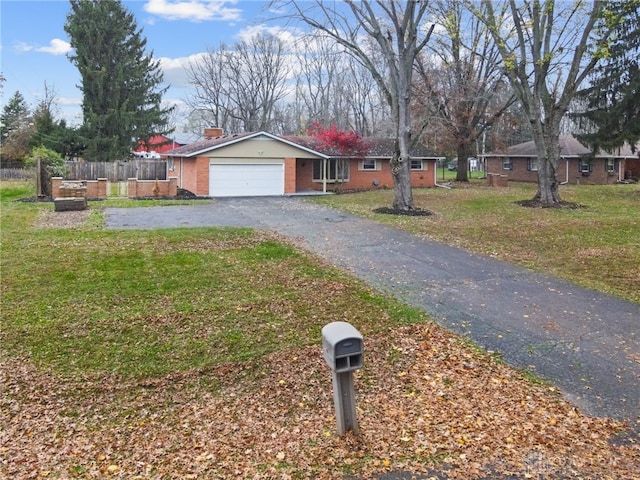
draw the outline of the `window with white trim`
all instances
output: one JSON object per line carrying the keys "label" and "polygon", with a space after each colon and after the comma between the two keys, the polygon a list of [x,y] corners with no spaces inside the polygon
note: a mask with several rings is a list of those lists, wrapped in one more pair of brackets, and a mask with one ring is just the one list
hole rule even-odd
{"label": "window with white trim", "polygon": [[380,161],[375,159],[365,158],[359,162],[359,169],[365,171],[377,171],[381,169]]}
{"label": "window with white trim", "polygon": [[315,159],[313,163],[313,181],[324,181],[323,170],[325,161],[326,163],[326,180],[333,183],[338,182],[344,182],[349,180],[349,170],[348,161],[344,159],[329,159],[325,160],[319,159]]}
{"label": "window with white trim", "polygon": [[537,157],[535,158],[528,158],[528,170],[531,171],[537,171],[538,169],[538,159]]}
{"label": "window with white trim", "polygon": [[611,174],[615,173],[615,159],[613,158],[607,158],[605,165],[605,166],[607,173]]}
{"label": "window with white trim", "polygon": [[503,170],[512,170],[513,168],[513,163],[511,158],[507,157],[506,156],[503,160]]}
{"label": "window with white trim", "polygon": [[580,172],[580,173],[585,174],[591,173],[592,171],[592,163],[590,159],[588,158],[582,158],[581,157],[579,166]]}
{"label": "window with white trim", "polygon": [[426,170],[426,166],[424,161],[420,159],[412,159],[411,162],[410,166],[411,170]]}

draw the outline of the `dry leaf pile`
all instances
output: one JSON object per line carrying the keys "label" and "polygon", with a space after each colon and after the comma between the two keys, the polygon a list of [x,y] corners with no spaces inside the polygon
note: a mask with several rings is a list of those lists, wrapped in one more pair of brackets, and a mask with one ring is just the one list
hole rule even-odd
{"label": "dry leaf pile", "polygon": [[26,359],[4,359],[2,363],[2,436],[0,474],[3,478],[124,478],[128,479],[313,478],[369,477],[392,471],[445,471],[451,479],[469,479],[488,474],[517,474],[522,478],[560,478],[631,479],[640,477],[640,446],[634,440],[618,447],[609,440],[625,426],[612,420],[588,418],[562,399],[552,387],[533,384],[492,357],[472,349],[468,344],[434,324],[395,329],[382,336],[365,338],[365,368],[357,372],[355,380],[360,435],[336,436],[330,372],[323,360],[319,345],[293,351],[284,350],[263,359],[137,381],[108,377],[69,380],[37,369]]}

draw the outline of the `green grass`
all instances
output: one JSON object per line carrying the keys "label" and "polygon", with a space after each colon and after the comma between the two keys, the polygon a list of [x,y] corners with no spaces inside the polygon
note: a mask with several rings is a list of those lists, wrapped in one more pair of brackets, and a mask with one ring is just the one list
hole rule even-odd
{"label": "green grass", "polygon": [[[294,348],[317,343],[322,325],[335,320],[349,320],[367,335],[400,325],[427,321],[424,314],[373,291],[347,275],[273,237],[247,229],[207,228],[130,231],[106,231],[101,228],[101,209],[110,202],[90,202],[91,220],[79,229],[40,228],[37,221],[42,212],[53,208],[51,204],[15,201],[33,194],[29,185],[19,182],[0,183],[2,243],[1,262],[2,342],[5,353],[27,356],[66,375],[113,373],[125,377],[145,377],[255,358],[285,348]],[[640,302],[640,197],[638,186],[575,186],[562,188],[563,199],[585,206],[574,210],[526,209],[514,203],[533,196],[535,185],[513,184],[507,188],[487,188],[476,182],[465,188],[416,190],[415,205],[435,212],[430,217],[402,217],[374,214],[372,208],[391,204],[392,191],[369,192],[316,198],[315,200],[428,237],[566,278],[579,284]],[[135,201],[117,200],[119,206],[138,205]]]}
{"label": "green grass", "polygon": [[476,252],[493,256],[539,271],[551,274],[583,286],[619,296],[640,303],[640,188],[636,185],[586,186],[562,186],[561,193],[563,200],[581,205],[579,209],[534,209],[518,206],[515,202],[532,198],[537,185],[512,183],[506,188],[490,188],[475,180],[468,185],[455,185],[451,190],[438,188],[414,190],[415,206],[430,210],[434,215],[423,217],[394,216],[372,213],[374,208],[391,205],[393,194],[391,190],[319,197],[315,201],[401,228],[414,233]]}
{"label": "green grass", "polygon": [[[148,377],[256,358],[281,349],[290,349],[318,343],[322,326],[333,320],[347,320],[368,334],[397,325],[427,321],[425,314],[374,292],[356,280],[272,236],[247,229],[219,228],[172,229],[145,231],[105,231],[95,219],[82,228],[62,229],[37,227],[41,212],[53,209],[50,203],[16,202],[32,192],[21,183],[1,183],[2,231],[2,349],[10,355],[26,356],[65,375],[116,375],[124,377]],[[93,219],[108,202],[89,202]]]}

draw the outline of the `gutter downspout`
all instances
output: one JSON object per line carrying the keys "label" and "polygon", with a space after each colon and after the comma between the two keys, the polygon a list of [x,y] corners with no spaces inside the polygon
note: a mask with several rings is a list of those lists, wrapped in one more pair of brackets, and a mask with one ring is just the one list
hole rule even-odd
{"label": "gutter downspout", "polygon": [[624,167],[626,163],[626,157],[625,159],[621,159],[618,163],[618,182],[623,182],[624,180]]}
{"label": "gutter downspout", "polygon": [[567,157],[565,160],[565,171],[566,177],[565,181],[560,183],[560,185],[565,185],[569,183],[569,160]]}

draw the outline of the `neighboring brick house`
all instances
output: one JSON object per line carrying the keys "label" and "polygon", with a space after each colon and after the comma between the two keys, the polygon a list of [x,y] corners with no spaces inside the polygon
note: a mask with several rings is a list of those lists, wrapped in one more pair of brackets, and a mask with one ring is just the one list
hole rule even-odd
{"label": "neighboring brick house", "polygon": [[166,152],[181,147],[198,139],[191,134],[175,134],[170,138],[163,135],[155,135],[145,140],[138,141],[138,146],[133,152],[134,156],[145,158],[160,158],[160,155]]}
{"label": "neighboring brick house", "polygon": [[[612,153],[601,151],[595,153],[580,143],[574,136],[560,136],[559,142],[560,148],[560,160],[558,164],[557,178],[561,183],[584,184],[609,184],[631,179],[640,179],[640,144],[633,153],[628,144]],[[492,152],[484,155],[487,175],[506,175],[510,181],[537,182],[538,159],[534,142],[530,141],[510,147],[504,152]]]}
{"label": "neighboring brick house", "polygon": [[[314,137],[292,136],[277,136],[264,132],[255,132],[232,135],[223,135],[221,129],[206,129],[204,138],[196,142],[167,152],[162,156],[169,161],[170,176],[178,177],[178,186],[188,190],[197,195],[210,197],[229,196],[285,195],[317,191],[346,190],[351,191],[394,187],[389,163],[394,142],[377,139],[365,139],[369,147],[369,154],[364,158],[345,158],[322,148],[320,141]],[[416,149],[412,154],[412,187],[431,187],[435,185],[437,157]]]}

